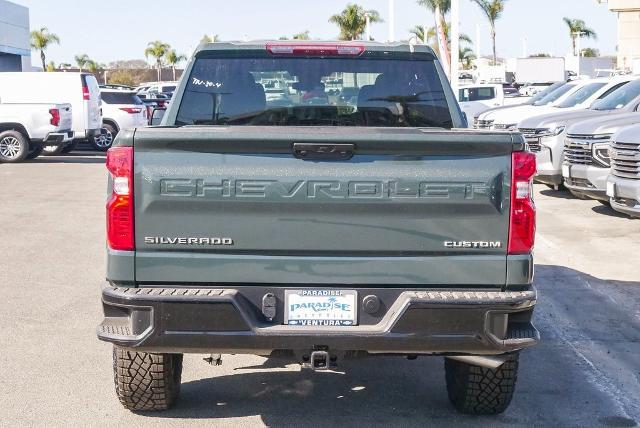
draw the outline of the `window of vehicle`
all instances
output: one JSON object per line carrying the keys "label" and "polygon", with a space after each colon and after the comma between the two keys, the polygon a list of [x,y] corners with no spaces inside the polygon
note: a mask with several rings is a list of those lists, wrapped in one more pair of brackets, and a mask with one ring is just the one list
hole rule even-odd
{"label": "window of vehicle", "polygon": [[619,88],[630,82],[626,81],[613,86],[604,92],[598,99],[602,99],[604,98]]}
{"label": "window of vehicle", "polygon": [[591,83],[584,86],[569,96],[561,103],[556,106],[562,108],[567,108],[576,106],[584,102],[593,95],[599,90],[607,84],[603,82],[596,83]]}
{"label": "window of vehicle", "polygon": [[622,108],[627,105],[636,98],[640,96],[640,80],[635,80],[621,87],[604,98],[592,104],[591,109],[596,110],[613,110]]}
{"label": "window of vehicle", "polygon": [[[442,127],[452,128],[452,116],[434,62],[427,60],[328,58],[199,58],[194,65],[179,107],[176,123],[180,125],[198,124],[211,125],[227,124],[238,125],[309,126]],[[354,103],[341,98],[340,93],[352,93],[358,100]]]}
{"label": "window of vehicle", "polygon": [[102,92],[101,97],[103,101],[108,104],[132,104],[139,105],[143,104],[140,98],[135,93],[122,91],[123,92]]}
{"label": "window of vehicle", "polygon": [[566,84],[561,86],[555,90],[549,93],[541,99],[532,104],[536,106],[541,106],[549,104],[554,102],[567,93],[575,88],[576,84]]}
{"label": "window of vehicle", "polygon": [[168,86],[163,86],[161,92],[166,93],[172,93],[175,91],[176,87],[175,85],[172,85]]}
{"label": "window of vehicle", "polygon": [[490,100],[496,98],[495,88],[491,87],[479,87],[477,88],[461,88],[459,91],[459,101],[477,101]]}

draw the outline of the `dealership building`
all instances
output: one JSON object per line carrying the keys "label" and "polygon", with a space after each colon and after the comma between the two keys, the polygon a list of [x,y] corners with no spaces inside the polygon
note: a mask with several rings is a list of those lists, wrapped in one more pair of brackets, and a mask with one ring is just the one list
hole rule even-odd
{"label": "dealership building", "polygon": [[603,3],[608,3],[609,10],[618,14],[618,36],[617,59],[619,68],[632,68],[640,59],[640,0],[602,0],[598,0]]}
{"label": "dealership building", "polygon": [[11,2],[4,0],[0,0],[0,72],[5,71],[31,71],[31,65],[30,33],[29,16],[29,9]]}

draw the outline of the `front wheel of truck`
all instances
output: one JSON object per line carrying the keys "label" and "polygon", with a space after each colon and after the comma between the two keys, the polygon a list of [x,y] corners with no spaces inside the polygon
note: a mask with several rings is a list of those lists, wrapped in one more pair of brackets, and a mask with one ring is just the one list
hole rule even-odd
{"label": "front wheel of truck", "polygon": [[116,393],[122,405],[126,408],[133,411],[155,411],[169,409],[175,402],[179,394],[181,379],[183,354],[161,354],[138,352],[128,350],[115,346],[113,352],[113,360],[114,376]]}
{"label": "front wheel of truck", "polygon": [[502,413],[506,410],[512,399],[516,383],[518,366],[518,356],[516,352],[511,359],[503,363],[500,367],[493,369],[483,367],[445,358],[445,369],[447,389],[450,400],[459,412],[467,414],[480,415],[489,415]]}

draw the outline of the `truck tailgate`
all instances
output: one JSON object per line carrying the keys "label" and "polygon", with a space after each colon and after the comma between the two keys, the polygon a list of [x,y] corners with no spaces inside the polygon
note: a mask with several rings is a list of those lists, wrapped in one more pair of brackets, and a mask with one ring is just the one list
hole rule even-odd
{"label": "truck tailgate", "polygon": [[[509,211],[512,135],[504,134],[414,129],[356,128],[349,130],[325,127],[194,127],[137,129],[135,133],[135,267],[137,283],[233,283],[390,285],[440,285],[500,287],[505,285]],[[346,153],[343,157],[332,157],[336,147]]]}

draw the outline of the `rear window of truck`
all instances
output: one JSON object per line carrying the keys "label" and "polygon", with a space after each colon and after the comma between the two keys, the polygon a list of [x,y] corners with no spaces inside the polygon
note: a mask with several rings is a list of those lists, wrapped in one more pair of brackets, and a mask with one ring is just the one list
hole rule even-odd
{"label": "rear window of truck", "polygon": [[452,116],[434,62],[429,60],[317,58],[300,57],[292,58],[199,58],[195,62],[179,106],[176,125],[339,126],[408,127],[429,127],[452,128]]}

